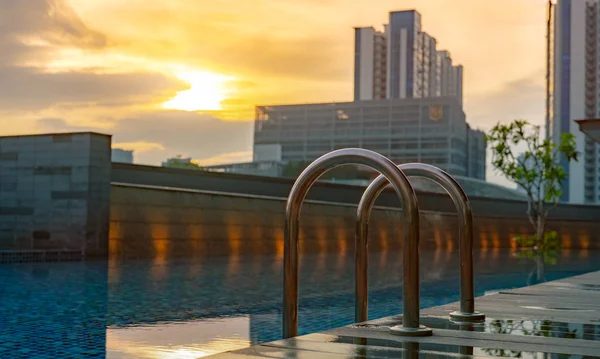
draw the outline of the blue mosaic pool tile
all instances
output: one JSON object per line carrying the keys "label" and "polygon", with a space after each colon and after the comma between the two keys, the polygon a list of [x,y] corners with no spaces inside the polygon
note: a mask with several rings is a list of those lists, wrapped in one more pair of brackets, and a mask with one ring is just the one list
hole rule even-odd
{"label": "blue mosaic pool tile", "polygon": [[[176,260],[159,265],[151,261],[135,260],[109,265],[105,262],[82,262],[35,264],[14,264],[0,266],[0,358],[102,358],[106,356],[107,328],[147,327],[164,324],[243,315],[250,317],[250,336],[253,343],[281,339],[281,309],[282,283],[281,266],[268,256],[257,263],[252,261],[233,263],[226,259],[216,259],[199,263],[192,260]],[[304,265],[300,277],[299,331],[303,334],[330,329],[352,323],[354,314],[353,262],[351,257],[342,262],[338,260],[326,261],[318,265]],[[398,314],[402,309],[402,274],[395,262],[394,268],[374,266],[370,275],[369,318],[378,318]],[[458,300],[458,282],[456,273],[448,270],[440,277],[424,280],[421,285],[421,308],[439,305]],[[485,291],[511,288],[527,284],[528,272],[515,270],[515,273],[483,273],[476,276],[476,295],[483,295]],[[574,270],[548,271],[546,280],[551,280],[581,273],[587,268],[595,270],[600,262],[589,255],[589,266]],[[453,264],[447,268],[459,268]]]}

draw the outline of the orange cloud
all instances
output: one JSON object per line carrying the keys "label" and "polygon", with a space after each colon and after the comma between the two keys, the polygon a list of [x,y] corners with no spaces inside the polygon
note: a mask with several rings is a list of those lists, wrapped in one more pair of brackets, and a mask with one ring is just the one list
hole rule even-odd
{"label": "orange cloud", "polygon": [[141,153],[156,150],[164,152],[165,148],[162,144],[153,142],[137,141],[138,142],[133,142],[113,143],[113,148],[117,148],[125,150],[132,150],[137,153]]}
{"label": "orange cloud", "polygon": [[[125,143],[161,143],[168,151],[211,160],[220,153],[248,152],[251,148],[252,125],[245,122],[228,123],[187,120],[205,117],[206,113],[192,112],[185,114],[163,111],[160,105],[191,86],[174,78],[178,68],[236,78],[220,106],[224,109],[209,115],[228,120],[252,120],[254,104],[269,104],[344,101],[352,99],[353,49],[353,26],[377,26],[386,23],[389,11],[415,8],[422,14],[423,29],[437,38],[439,47],[449,50],[455,62],[465,66],[464,94],[467,119],[475,127],[487,129],[496,122],[524,118],[538,124],[543,121],[543,98],[546,1],[542,0],[405,0],[400,4],[396,1],[299,0],[295,1],[265,0],[242,1],[236,0],[206,1],[172,0],[27,0],[0,11],[0,77],[7,86],[0,86],[0,106],[7,133],[39,132],[42,127],[35,127],[37,119],[63,119],[70,127],[85,128],[103,126]],[[156,164],[161,151],[146,151],[144,160]],[[199,134],[207,139],[200,149],[193,137]],[[232,130],[236,134],[237,142],[228,137]]]}
{"label": "orange cloud", "polygon": [[217,156],[202,159],[194,160],[195,163],[202,166],[207,166],[224,164],[235,163],[252,162],[252,151],[241,151],[235,152],[222,154]]}

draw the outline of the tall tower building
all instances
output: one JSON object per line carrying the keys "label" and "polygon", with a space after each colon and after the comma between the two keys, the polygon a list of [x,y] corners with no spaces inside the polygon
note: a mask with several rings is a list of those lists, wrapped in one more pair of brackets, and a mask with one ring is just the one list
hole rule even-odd
{"label": "tall tower building", "polygon": [[378,32],[373,27],[355,28],[355,47],[354,100],[419,98],[449,96],[455,97],[462,106],[462,66],[454,66],[448,51],[437,51],[437,42],[435,38],[421,30],[421,15],[415,10],[389,12],[389,24],[384,25],[384,32]]}
{"label": "tall tower building", "polygon": [[437,40],[426,33],[422,32],[423,40],[424,65],[424,69],[426,76],[427,89],[423,96],[427,97],[437,97],[442,96],[441,89],[441,67],[438,59]]}
{"label": "tall tower building", "polygon": [[388,47],[387,60],[388,65],[387,72],[387,97],[392,99],[403,98],[410,98],[415,97],[415,90],[419,88],[415,83],[419,79],[418,72],[418,68],[421,64],[420,58],[422,54],[422,49],[420,45],[422,40],[420,35],[421,27],[421,15],[416,11],[413,10],[409,11],[403,11],[391,12],[389,15],[389,24],[387,27],[387,49]]}
{"label": "tall tower building", "polygon": [[365,28],[355,28],[355,56],[354,93],[354,101],[363,100],[386,99],[386,49],[387,45],[386,41],[385,34],[377,31],[370,26]]}
{"label": "tall tower building", "polygon": [[555,8],[554,29],[554,43],[553,94],[553,113],[550,125],[550,132],[554,140],[559,141],[562,133],[572,133],[575,137],[580,157],[578,162],[562,160],[564,168],[568,175],[564,184],[563,201],[574,203],[587,203],[596,204],[600,203],[600,147],[582,133],[575,120],[596,118],[600,117],[600,51],[598,47],[600,42],[600,0],[559,0]]}

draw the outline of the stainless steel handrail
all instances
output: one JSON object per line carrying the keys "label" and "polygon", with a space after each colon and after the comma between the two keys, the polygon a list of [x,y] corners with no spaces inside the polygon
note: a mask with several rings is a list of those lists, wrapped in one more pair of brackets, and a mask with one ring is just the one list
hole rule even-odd
{"label": "stainless steel handrail", "polygon": [[[468,197],[458,182],[450,175],[437,167],[420,163],[409,163],[398,166],[406,176],[417,176],[429,179],[439,184],[449,194],[457,209],[459,224],[460,288],[460,310],[450,314],[451,320],[458,322],[479,322],[485,320],[485,315],[475,312],[473,274],[473,258],[472,254],[473,240],[473,230],[472,211]],[[357,262],[366,264],[360,267],[357,266],[355,275],[357,283],[355,292],[356,302],[361,304],[356,309],[355,315],[357,322],[367,321],[368,317],[368,293],[358,288],[368,288],[368,278],[367,274],[368,222],[371,211],[378,196],[388,185],[387,179],[380,175],[368,186],[359,203],[357,214],[357,228],[355,246]]]}
{"label": "stainless steel handrail", "polygon": [[[408,335],[419,336],[431,335],[432,330],[420,325],[419,314],[419,213],[416,195],[406,176],[394,163],[382,155],[369,150],[354,148],[348,148],[334,151],[322,156],[310,164],[299,176],[292,188],[287,201],[285,217],[284,248],[283,339],[298,335],[298,250],[299,216],[302,204],[306,195],[314,182],[325,172],[335,167],[346,164],[359,164],[368,166],[380,172],[391,184],[402,201],[404,209],[403,213],[404,225],[404,267],[403,272],[404,284],[403,291],[404,295],[403,306],[404,319],[403,324],[403,329]],[[356,267],[367,265],[357,261]],[[367,291],[367,286],[359,289]]]}

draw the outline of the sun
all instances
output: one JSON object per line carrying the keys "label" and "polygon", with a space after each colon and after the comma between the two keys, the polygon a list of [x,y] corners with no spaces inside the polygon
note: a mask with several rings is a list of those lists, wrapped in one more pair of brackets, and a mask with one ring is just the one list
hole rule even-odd
{"label": "sun", "polygon": [[217,111],[222,110],[221,102],[226,99],[227,92],[226,84],[233,79],[227,76],[206,72],[186,71],[174,73],[176,76],[190,85],[189,89],[178,92],[176,96],[162,105],[163,108],[190,111]]}

